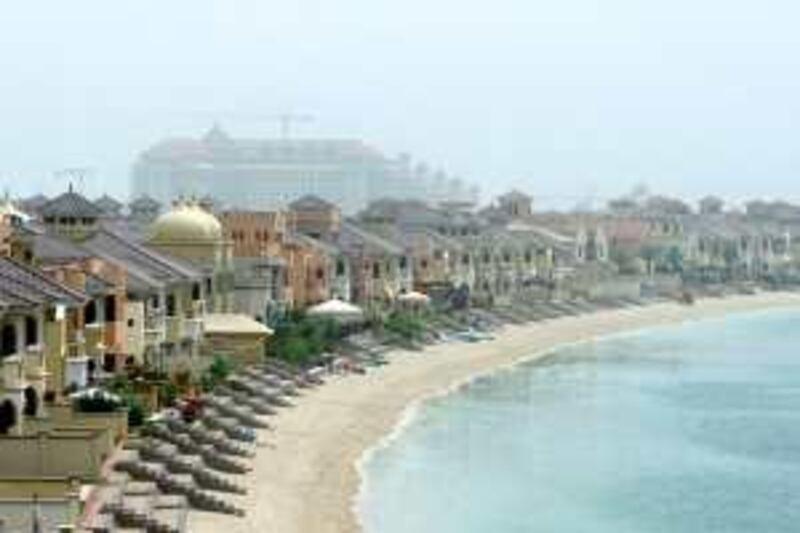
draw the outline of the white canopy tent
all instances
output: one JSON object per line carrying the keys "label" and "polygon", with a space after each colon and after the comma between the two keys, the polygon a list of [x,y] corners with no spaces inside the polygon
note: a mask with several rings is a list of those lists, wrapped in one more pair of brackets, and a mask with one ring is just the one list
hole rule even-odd
{"label": "white canopy tent", "polygon": [[415,291],[400,294],[397,298],[398,301],[406,303],[419,304],[426,304],[430,303],[430,297],[422,293]]}
{"label": "white canopy tent", "polygon": [[312,317],[318,317],[322,318],[327,317],[340,321],[347,322],[358,322],[364,320],[364,314],[361,308],[352,304],[343,301],[338,299],[333,299],[314,306],[308,309],[307,314]]}

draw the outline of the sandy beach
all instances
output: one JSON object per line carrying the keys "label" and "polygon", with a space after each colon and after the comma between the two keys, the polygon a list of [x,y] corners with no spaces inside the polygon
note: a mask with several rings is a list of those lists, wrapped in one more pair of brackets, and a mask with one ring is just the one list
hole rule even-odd
{"label": "sandy beach", "polygon": [[800,294],[766,293],[757,295],[702,300],[692,306],[665,304],[601,312],[590,315],[563,318],[530,325],[504,328],[494,341],[473,344],[455,343],[437,345],[420,352],[392,354],[390,365],[373,370],[367,374],[331,378],[327,384],[299,398],[294,408],[286,409],[270,420],[276,429],[261,434],[262,445],[253,463],[254,471],[240,480],[248,489],[248,495],[236,499],[247,511],[246,517],[241,518],[196,512],[189,513],[189,531],[196,533],[238,533],[258,531],[281,533],[354,533],[360,530],[353,506],[360,484],[357,463],[364,453],[392,431],[410,406],[493,370],[542,356],[562,344],[590,340],[616,333],[740,312],[781,307],[800,306]]}

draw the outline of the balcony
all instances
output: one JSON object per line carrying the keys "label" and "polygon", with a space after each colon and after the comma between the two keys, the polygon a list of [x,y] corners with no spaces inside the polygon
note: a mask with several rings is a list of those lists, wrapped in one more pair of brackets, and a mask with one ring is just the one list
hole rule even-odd
{"label": "balcony", "polygon": [[202,318],[206,313],[206,300],[196,300],[192,302],[191,308],[192,318]]}
{"label": "balcony", "polygon": [[64,386],[74,386],[79,389],[87,388],[89,381],[89,373],[88,366],[89,358],[84,355],[72,355],[65,360],[65,365]]}
{"label": "balcony", "polygon": [[47,376],[46,367],[46,359],[43,347],[39,345],[28,346],[24,359],[24,373],[28,379],[41,379]]}
{"label": "balcony", "polygon": [[157,317],[149,317],[145,320],[144,335],[144,344],[147,346],[157,346],[164,342],[166,338],[166,329],[164,317],[159,316]]}
{"label": "balcony", "polygon": [[184,323],[184,339],[188,339],[195,343],[200,341],[202,339],[204,330],[203,323],[203,319],[199,318],[193,318],[189,319],[186,319]]}
{"label": "balcony", "polygon": [[2,388],[6,390],[18,390],[25,387],[24,370],[24,364],[23,359],[20,355],[16,354],[4,358],[0,364],[2,368],[0,375],[2,378]]}
{"label": "balcony", "polygon": [[165,318],[165,342],[177,344],[185,337],[184,330],[184,321],[183,317],[169,316]]}
{"label": "balcony", "polygon": [[85,347],[86,355],[93,358],[103,356],[106,348],[105,341],[105,328],[103,323],[92,323],[84,326]]}

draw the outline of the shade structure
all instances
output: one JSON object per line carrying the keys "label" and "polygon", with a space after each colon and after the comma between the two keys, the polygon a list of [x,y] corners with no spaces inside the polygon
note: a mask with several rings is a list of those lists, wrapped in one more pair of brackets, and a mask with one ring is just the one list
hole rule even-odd
{"label": "shade structure", "polygon": [[430,297],[422,293],[415,291],[400,294],[397,298],[398,301],[407,303],[426,304],[430,302]]}
{"label": "shade structure", "polygon": [[364,313],[359,307],[338,299],[333,299],[314,306],[308,309],[307,314],[313,317],[326,317],[345,322],[356,322],[364,320]]}

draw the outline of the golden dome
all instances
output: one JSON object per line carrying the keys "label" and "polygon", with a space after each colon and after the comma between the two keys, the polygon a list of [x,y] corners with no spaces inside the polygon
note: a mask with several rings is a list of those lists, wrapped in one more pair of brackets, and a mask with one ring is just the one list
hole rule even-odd
{"label": "golden dome", "polygon": [[218,241],[223,238],[223,232],[222,225],[216,217],[202,208],[195,202],[177,202],[171,210],[159,216],[151,226],[151,241],[155,242]]}

